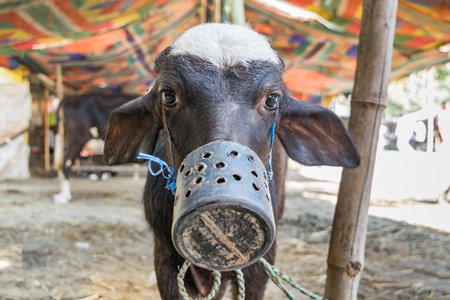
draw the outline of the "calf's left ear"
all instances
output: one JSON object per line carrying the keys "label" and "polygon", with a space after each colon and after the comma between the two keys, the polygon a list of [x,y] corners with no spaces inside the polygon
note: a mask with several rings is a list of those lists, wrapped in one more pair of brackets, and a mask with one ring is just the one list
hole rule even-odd
{"label": "calf's left ear", "polygon": [[347,131],[339,117],[331,111],[322,107],[299,101],[289,97],[287,100],[280,103],[280,109],[281,117],[276,132],[288,154],[291,158],[300,163],[306,165],[320,165],[341,166],[349,168],[353,168],[358,166],[360,162],[360,157]]}
{"label": "calf's left ear", "polygon": [[108,165],[112,165],[124,163],[138,162],[137,158],[138,152],[152,153],[156,143],[160,129],[162,129],[161,123],[153,112],[149,109],[155,101],[151,98],[152,92],[146,95],[133,100],[127,103],[113,111],[108,120],[106,131],[104,150],[104,160]]}

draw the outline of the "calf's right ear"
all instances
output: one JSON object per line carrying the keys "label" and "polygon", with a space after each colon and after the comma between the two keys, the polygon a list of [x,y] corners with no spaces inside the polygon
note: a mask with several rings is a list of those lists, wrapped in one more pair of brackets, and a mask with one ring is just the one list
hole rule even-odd
{"label": "calf's right ear", "polygon": [[113,111],[108,120],[106,131],[104,150],[104,160],[109,165],[137,162],[137,156],[139,152],[152,153],[154,149],[158,136],[159,132],[162,127],[159,117],[158,103],[155,98],[155,94],[151,90],[148,94],[133,100],[125,104]]}
{"label": "calf's right ear", "polygon": [[354,168],[358,166],[360,162],[360,157],[356,148],[348,133],[339,117],[329,110],[322,107],[299,101],[292,98],[288,98],[280,104],[281,117],[276,132],[288,154],[291,158],[300,163],[308,166],[315,165],[320,165],[341,166],[349,168]]}

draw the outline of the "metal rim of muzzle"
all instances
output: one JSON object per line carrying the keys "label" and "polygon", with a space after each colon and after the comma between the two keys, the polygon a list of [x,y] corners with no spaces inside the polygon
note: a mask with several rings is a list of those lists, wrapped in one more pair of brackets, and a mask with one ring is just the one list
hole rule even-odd
{"label": "metal rim of muzzle", "polygon": [[216,141],[204,145],[188,154],[181,164],[178,171],[172,230],[172,237],[174,245],[179,254],[195,265],[209,270],[228,271],[245,267],[255,262],[269,250],[275,238],[275,223],[273,214],[266,169],[256,153],[247,147],[238,143],[226,141]]}

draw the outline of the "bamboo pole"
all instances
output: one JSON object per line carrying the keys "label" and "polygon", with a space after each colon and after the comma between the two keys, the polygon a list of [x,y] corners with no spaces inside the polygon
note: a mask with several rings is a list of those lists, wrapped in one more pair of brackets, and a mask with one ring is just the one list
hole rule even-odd
{"label": "bamboo pole", "polygon": [[49,92],[47,88],[45,86],[44,90],[44,94],[43,105],[42,109],[44,114],[44,167],[46,172],[50,171],[50,153],[49,132],[49,111],[48,107],[49,103]]}
{"label": "bamboo pole", "polygon": [[[63,173],[62,168],[64,152],[64,144],[65,144],[64,140],[65,134],[64,121],[64,117],[62,108],[57,110],[58,126],[58,137],[55,141],[55,147],[59,147],[59,149],[55,151],[54,158],[54,162],[55,168],[58,174],[58,176],[61,180],[63,177]],[[56,64],[56,92],[57,96],[61,103],[64,94],[62,76],[62,68],[61,64]]]}
{"label": "bamboo pole", "polygon": [[206,23],[207,19],[207,0],[200,0],[200,7],[199,11],[200,19],[200,24]]}
{"label": "bamboo pole", "polygon": [[222,12],[221,13],[222,5],[222,1],[220,0],[214,0],[214,9],[213,18],[213,22],[221,22],[221,18]]}
{"label": "bamboo pole", "polygon": [[369,205],[378,137],[382,114],[386,105],[387,90],[390,73],[397,6],[397,1],[387,0],[364,0],[358,51],[357,65],[351,103],[352,111],[349,122],[349,131],[361,156],[361,165],[355,169],[343,169],[341,183],[335,212],[328,256],[328,265],[325,297],[332,300],[357,299],[357,292],[364,260],[364,255]]}
{"label": "bamboo pole", "polygon": [[[427,89],[427,103],[426,101],[427,110],[431,111],[432,108],[434,104],[434,92],[433,88],[434,78],[434,73],[435,67],[432,67],[427,73],[427,85],[426,83]],[[435,132],[434,123],[434,117],[436,116],[430,113],[428,114],[427,123],[427,153],[432,153],[434,148],[434,130]]]}
{"label": "bamboo pole", "polygon": [[245,9],[244,0],[232,0],[232,16],[231,18],[233,23],[238,25],[242,25],[245,26],[246,24],[245,13]]}

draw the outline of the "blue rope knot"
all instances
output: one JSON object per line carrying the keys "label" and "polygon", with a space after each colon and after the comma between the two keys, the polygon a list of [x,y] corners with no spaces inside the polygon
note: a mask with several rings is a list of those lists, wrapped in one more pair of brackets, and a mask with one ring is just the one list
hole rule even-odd
{"label": "blue rope knot", "polygon": [[272,163],[272,152],[274,141],[275,135],[275,131],[276,123],[274,123],[271,128],[270,131],[270,149],[268,159],[268,172],[267,170],[268,181],[270,181],[271,180],[273,176]]}
{"label": "blue rope knot", "polygon": [[[166,188],[172,192],[175,196],[176,186],[176,175],[173,167],[169,167],[167,163],[161,159],[155,156],[140,152],[136,159],[141,159],[148,160],[148,169],[151,175],[155,176],[162,175],[166,180],[167,178]],[[153,163],[160,167],[156,171],[153,169]]]}

